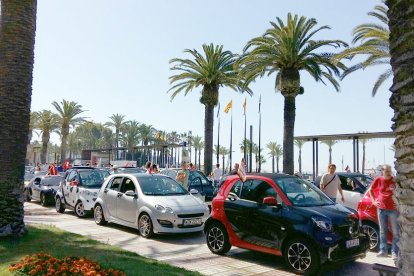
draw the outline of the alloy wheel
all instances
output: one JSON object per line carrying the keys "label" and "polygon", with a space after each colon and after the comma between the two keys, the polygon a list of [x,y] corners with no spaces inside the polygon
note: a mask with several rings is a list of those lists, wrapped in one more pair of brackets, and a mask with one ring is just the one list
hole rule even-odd
{"label": "alloy wheel", "polygon": [[82,202],[78,202],[75,207],[75,211],[77,215],[77,216],[82,217],[86,216],[85,215],[85,212],[83,203]]}
{"label": "alloy wheel", "polygon": [[219,227],[214,227],[209,230],[207,239],[209,244],[211,248],[218,251],[219,250],[223,247],[224,243],[224,235],[222,231]]}
{"label": "alloy wheel", "polygon": [[364,226],[366,229],[366,233],[368,234],[370,242],[370,249],[372,250],[376,248],[378,244],[378,231],[375,229],[370,225],[366,225]]}
{"label": "alloy wheel", "polygon": [[288,251],[287,249],[288,254],[287,258],[289,263],[295,270],[300,271],[304,271],[308,270],[311,265],[312,262],[311,255],[310,251],[307,246],[302,243],[294,243],[289,246]]}
{"label": "alloy wheel", "polygon": [[144,237],[148,237],[151,233],[152,229],[151,221],[148,215],[145,214],[141,216],[139,220],[139,228],[140,234]]}

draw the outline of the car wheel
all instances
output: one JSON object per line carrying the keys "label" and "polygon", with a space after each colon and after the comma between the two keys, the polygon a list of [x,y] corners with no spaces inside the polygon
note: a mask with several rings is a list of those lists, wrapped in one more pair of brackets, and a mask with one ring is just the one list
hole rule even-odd
{"label": "car wheel", "polygon": [[101,205],[99,204],[97,204],[94,209],[94,219],[96,224],[100,225],[104,225],[108,222],[105,219],[103,209]]}
{"label": "car wheel", "polygon": [[373,251],[377,252],[379,250],[379,246],[380,244],[379,239],[380,235],[378,226],[373,223],[365,222],[363,222],[362,225],[366,234],[368,235],[370,244],[370,250]]}
{"label": "car wheel", "polygon": [[46,198],[43,192],[42,194],[41,192],[40,197],[40,204],[45,207],[47,206]]}
{"label": "car wheel", "polygon": [[74,210],[77,217],[82,218],[86,217],[87,214],[84,208],[83,202],[82,201],[78,201],[75,206],[75,209]]}
{"label": "car wheel", "polygon": [[25,200],[26,202],[30,202],[31,200],[31,198],[30,191],[27,189],[26,188],[24,193],[25,195]]}
{"label": "car wheel", "polygon": [[154,235],[153,231],[153,227],[151,219],[149,215],[145,213],[139,217],[138,226],[139,231],[141,236],[142,236],[145,238],[149,238]]}
{"label": "car wheel", "polygon": [[287,242],[283,253],[286,265],[293,271],[298,274],[314,275],[319,268],[319,255],[311,244],[311,243],[306,240],[298,238],[299,239],[293,239]]}
{"label": "car wheel", "polygon": [[206,239],[207,245],[211,252],[216,253],[214,254],[222,255],[226,253],[230,250],[231,246],[229,239],[228,234],[223,224],[222,224],[218,222],[213,222],[207,227],[206,234]]}
{"label": "car wheel", "polygon": [[58,195],[56,198],[55,205],[56,211],[60,213],[64,213],[65,209],[65,205],[61,202],[61,199]]}

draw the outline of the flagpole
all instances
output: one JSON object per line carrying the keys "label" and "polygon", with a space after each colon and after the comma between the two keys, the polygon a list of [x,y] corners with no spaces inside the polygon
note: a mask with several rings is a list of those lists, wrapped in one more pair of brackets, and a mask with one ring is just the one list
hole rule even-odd
{"label": "flagpole", "polygon": [[259,152],[258,151],[259,158],[259,167],[258,171],[260,174],[261,170],[261,109],[260,111],[261,105],[261,96],[260,94],[259,103],[259,145],[258,143],[259,150],[258,148]]}
{"label": "flagpole", "polygon": [[233,118],[232,120],[233,116],[233,109],[231,109],[231,122],[230,137],[230,148],[229,163],[230,161],[229,168],[229,172],[232,168],[232,134]]}
{"label": "flagpole", "polygon": [[[219,161],[219,155],[220,139],[220,113],[219,115],[220,109],[220,103],[219,103],[217,115],[218,119],[218,130],[217,145],[216,154],[217,164],[221,163]],[[221,169],[224,171],[224,168]]]}
{"label": "flagpole", "polygon": [[[243,144],[244,148],[244,159],[246,163],[246,167],[247,165],[247,147],[246,142],[247,136],[246,132],[247,134],[247,120],[246,115],[247,117],[246,112],[246,106],[244,106],[244,118],[245,116],[244,125],[244,142],[243,140],[244,146]],[[246,102],[245,103],[246,105]]]}

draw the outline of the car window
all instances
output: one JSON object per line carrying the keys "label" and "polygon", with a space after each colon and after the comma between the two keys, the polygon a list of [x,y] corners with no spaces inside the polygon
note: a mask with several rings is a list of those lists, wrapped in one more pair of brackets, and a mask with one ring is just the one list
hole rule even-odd
{"label": "car window", "polygon": [[81,170],[83,171],[79,171],[80,183],[80,185],[84,186],[88,188],[99,188],[102,184],[104,181],[104,179],[110,174],[106,171],[100,170]]}
{"label": "car window", "polygon": [[119,191],[120,190],[120,186],[122,182],[123,177],[116,177],[107,185],[107,189],[110,189],[115,191]]}
{"label": "car window", "polygon": [[209,183],[205,176],[201,173],[197,171],[191,171],[189,177],[189,181],[193,182],[194,180],[195,182],[198,177],[201,181],[201,184],[204,186],[208,186],[209,184]]}
{"label": "car window", "polygon": [[356,179],[356,180],[360,182],[363,186],[367,188],[368,187],[370,186],[373,180],[373,179],[367,176],[358,176],[354,178]]}
{"label": "car window", "polygon": [[69,174],[67,180],[67,181],[71,182],[69,181],[74,181],[77,175],[77,174],[75,170],[72,170]]}
{"label": "car window", "polygon": [[240,198],[243,199],[256,202],[259,203],[263,203],[263,199],[266,197],[271,196],[275,197],[280,203],[282,198],[278,197],[276,190],[270,185],[270,184],[265,181],[256,179],[257,180],[251,179],[251,180],[247,180],[243,185]]}
{"label": "car window", "polygon": [[41,184],[45,186],[59,186],[60,183],[62,179],[60,176],[55,176],[53,177],[46,177],[42,179]]}
{"label": "car window", "polygon": [[187,195],[188,191],[183,188],[180,184],[171,178],[159,175],[153,175],[149,177],[137,177],[140,187],[143,193],[148,196],[160,196],[181,195]]}
{"label": "car window", "polygon": [[233,186],[230,191],[230,193],[234,193],[235,194],[239,197],[240,197],[240,194],[242,187],[243,182],[240,180],[238,180]]}
{"label": "car window", "polygon": [[344,176],[339,176],[341,183],[341,188],[344,190],[354,192],[359,192],[358,186],[352,178]]}
{"label": "car window", "polygon": [[122,183],[120,192],[125,193],[127,191],[134,191],[132,192],[136,193],[136,190],[134,182],[129,178],[125,177]]}

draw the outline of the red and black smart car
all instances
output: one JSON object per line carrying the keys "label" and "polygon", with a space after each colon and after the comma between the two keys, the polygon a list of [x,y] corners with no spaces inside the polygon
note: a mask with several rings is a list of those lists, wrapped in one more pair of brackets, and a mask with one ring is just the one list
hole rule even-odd
{"label": "red and black smart car", "polygon": [[356,212],[341,205],[333,203],[329,198],[313,185],[297,177],[283,174],[256,174],[247,176],[247,180],[243,183],[237,176],[229,176],[224,180],[220,190],[212,203],[212,214],[205,224],[206,241],[209,248],[214,254],[224,254],[229,251],[232,245],[239,247],[272,254],[284,257],[287,266],[296,273],[303,274],[313,274],[318,270],[321,264],[327,261],[338,262],[354,260],[365,256],[369,248],[369,240],[366,234],[361,233],[358,216]]}

